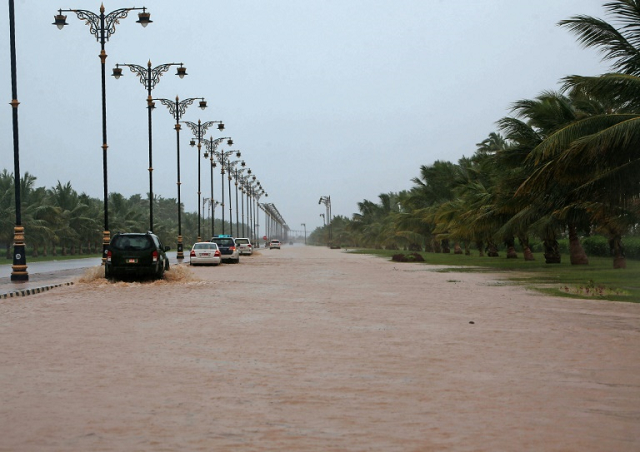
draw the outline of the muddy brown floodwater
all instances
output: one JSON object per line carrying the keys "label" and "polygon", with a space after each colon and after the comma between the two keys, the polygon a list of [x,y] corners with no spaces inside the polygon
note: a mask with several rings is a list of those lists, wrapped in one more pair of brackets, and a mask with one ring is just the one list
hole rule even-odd
{"label": "muddy brown floodwater", "polygon": [[0,451],[491,451],[640,451],[640,304],[546,297],[503,282],[497,275],[437,272],[425,264],[399,264],[375,257],[319,247],[284,246],[282,250],[265,250],[236,264],[216,267],[173,267],[166,281],[143,283],[110,283],[89,274],[81,282],[29,297],[0,300]]}

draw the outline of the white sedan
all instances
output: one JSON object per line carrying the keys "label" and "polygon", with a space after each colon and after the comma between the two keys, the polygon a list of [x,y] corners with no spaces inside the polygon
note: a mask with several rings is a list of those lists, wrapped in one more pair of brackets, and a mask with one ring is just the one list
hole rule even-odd
{"label": "white sedan", "polygon": [[207,264],[211,264],[216,266],[221,263],[221,253],[216,243],[212,242],[196,242],[193,246],[190,252],[190,265]]}

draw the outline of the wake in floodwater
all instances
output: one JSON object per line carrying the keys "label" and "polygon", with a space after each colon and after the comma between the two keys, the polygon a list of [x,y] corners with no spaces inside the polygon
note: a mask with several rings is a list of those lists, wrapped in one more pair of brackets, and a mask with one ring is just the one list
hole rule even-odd
{"label": "wake in floodwater", "polygon": [[128,279],[123,281],[119,280],[109,280],[104,277],[104,267],[100,265],[87,269],[77,282],[81,283],[98,285],[120,283],[131,283],[129,282],[148,284],[167,284],[195,282],[199,280],[187,266],[181,265],[177,265],[171,266],[170,270],[165,272],[163,279],[157,280],[150,279],[140,280]]}

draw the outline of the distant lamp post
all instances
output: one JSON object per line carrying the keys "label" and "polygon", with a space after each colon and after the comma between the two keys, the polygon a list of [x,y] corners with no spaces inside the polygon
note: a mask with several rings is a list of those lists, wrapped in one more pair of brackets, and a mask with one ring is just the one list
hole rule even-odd
{"label": "distant lamp post", "polygon": [[152,22],[150,19],[150,14],[146,12],[146,7],[138,8],[137,7],[117,9],[105,15],[105,10],[104,5],[101,5],[99,15],[86,10],[74,9],[59,9],[59,14],[54,16],[55,20],[53,24],[62,30],[64,26],[68,25],[66,21],[67,16],[63,12],[74,12],[79,19],[84,21],[90,28],[90,33],[95,36],[101,47],[100,57],[101,63],[102,97],[102,129],[103,173],[104,223],[102,260],[104,264],[106,257],[106,250],[110,241],[110,236],[108,220],[108,178],[107,151],[108,147],[107,140],[106,95],[106,75],[105,64],[107,56],[105,49],[105,44],[115,32],[115,26],[120,23],[120,20],[128,17],[129,12],[135,10],[143,10],[138,15],[138,23],[145,27]]}
{"label": "distant lamp post", "polygon": [[[229,204],[229,213],[230,231],[230,235],[234,236],[233,231],[233,225],[232,204],[232,200],[231,185],[232,175],[237,164],[241,163],[239,160],[233,161],[227,159],[226,167],[227,173],[228,184]],[[236,156],[239,158],[241,156],[241,151],[231,151],[236,152]],[[244,161],[241,161],[243,167],[245,165]],[[237,211],[237,204],[236,209]]]}
{"label": "distant lamp post", "polygon": [[[204,135],[210,126],[214,124],[218,124],[217,128],[220,131],[224,130],[224,124],[220,121],[210,121],[202,123],[199,119],[197,123],[187,121],[183,121],[192,131],[194,136],[197,140],[197,151],[198,175],[198,205],[200,204],[201,192],[201,173],[200,152]],[[200,213],[198,213],[198,241],[201,241],[201,220]],[[196,146],[196,142],[195,139],[191,139],[190,144],[192,147]],[[228,137],[223,138],[228,140]],[[211,198],[213,198],[213,193]]]}
{"label": "distant lamp post", "polygon": [[236,236],[240,235],[239,212],[238,191],[238,187],[239,179],[242,173],[246,170],[244,160],[240,164],[242,168],[239,169],[236,164],[234,172],[234,177],[236,204]]}
{"label": "distant lamp post", "polygon": [[[213,140],[212,136],[210,140],[202,139],[202,141],[205,145],[205,152],[203,156],[210,159],[210,170],[211,198],[214,198],[213,170],[216,166],[216,150],[220,143],[221,143],[226,139],[229,146],[233,145],[233,140],[228,137],[224,137]],[[224,180],[223,182],[222,200],[223,212],[223,235],[224,233]],[[215,236],[215,230],[214,223],[215,219],[213,214],[212,219],[212,235]],[[216,206],[220,204],[216,200],[213,209],[214,211]]]}
{"label": "distant lamp post", "polygon": [[307,236],[306,225],[305,223],[301,223],[301,226],[305,227],[304,228],[304,243],[306,246],[307,242],[307,238],[306,240]]}
{"label": "distant lamp post", "polygon": [[153,181],[152,172],[153,174],[152,141],[152,111],[155,106],[151,94],[152,91],[160,80],[161,76],[168,71],[171,66],[179,66],[175,75],[182,79],[187,73],[183,63],[173,63],[163,64],[151,69],[151,61],[148,61],[146,68],[142,66],[133,64],[117,64],[113,71],[112,76],[118,80],[123,74],[121,66],[128,67],[130,71],[138,75],[140,82],[147,90],[148,130],[149,190],[150,207],[149,208],[149,231],[153,232],[154,228],[154,223],[153,208],[154,202]]}
{"label": "distant lamp post", "polygon": [[175,127],[176,133],[177,157],[177,185],[178,221],[177,254],[177,259],[184,259],[181,225],[181,212],[182,208],[181,201],[181,197],[180,162],[180,128],[181,130],[180,120],[186,111],[187,107],[192,104],[195,100],[199,100],[199,106],[203,111],[207,106],[206,101],[202,98],[190,98],[180,101],[177,95],[175,101],[167,99],[151,99],[152,102],[157,100],[167,107],[171,115],[176,121]]}
{"label": "distant lamp post", "polygon": [[16,55],[14,0],[9,0],[10,41],[12,98],[10,105],[12,106],[13,139],[14,157],[14,185],[15,207],[15,219],[12,268],[11,281],[21,282],[25,282],[29,280],[26,262],[26,250],[24,240],[24,227],[22,226],[21,211],[21,198],[20,188],[21,182],[19,158],[18,108],[19,104],[17,97],[17,72]]}
{"label": "distant lamp post", "polygon": [[[224,200],[225,196],[224,181],[225,169],[228,164],[229,159],[231,155],[235,153],[238,159],[241,155],[240,151],[222,151],[216,152],[217,145],[212,144],[214,141],[212,137],[208,141],[210,148],[208,148],[208,151],[211,155],[216,157],[221,166],[221,190],[222,194],[221,198],[222,216],[222,235],[226,234],[225,233],[225,202]],[[228,138],[227,143],[229,146],[233,145],[233,140],[229,139]],[[230,217],[230,225],[232,224],[232,220]],[[207,157],[205,154],[205,158]]]}
{"label": "distant lamp post", "polygon": [[[241,220],[242,228],[242,237],[248,237],[246,230],[245,211],[245,197],[248,201],[248,194],[247,190],[250,178],[252,173],[251,169],[247,168],[247,176],[240,176],[239,180],[240,184],[241,202],[241,209],[242,222]],[[247,219],[249,218],[247,213]],[[248,202],[247,203],[247,209],[248,207]]]}
{"label": "distant lamp post", "polygon": [[211,214],[212,212],[211,219],[211,225],[212,237],[216,236],[215,235],[215,210],[218,205],[220,205],[219,201],[214,200],[212,203],[211,208]]}
{"label": "distant lamp post", "polygon": [[328,230],[328,238],[330,243],[332,239],[332,226],[331,205],[331,201],[330,196],[321,196],[318,204],[325,204],[326,210],[326,224],[324,225],[328,225],[329,229]]}

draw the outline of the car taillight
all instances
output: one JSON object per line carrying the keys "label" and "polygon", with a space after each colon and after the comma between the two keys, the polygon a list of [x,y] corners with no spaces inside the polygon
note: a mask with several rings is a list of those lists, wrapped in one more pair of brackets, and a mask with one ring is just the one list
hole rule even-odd
{"label": "car taillight", "polygon": [[190,253],[190,257],[195,257],[196,255],[195,250],[192,249]]}
{"label": "car taillight", "polygon": [[232,251],[235,251],[236,247],[235,246],[231,246],[228,248]]}
{"label": "car taillight", "polygon": [[110,249],[107,253],[106,260],[107,262],[111,262],[112,258],[112,253]]}
{"label": "car taillight", "polygon": [[159,255],[157,250],[154,250],[152,254],[152,260],[154,263],[158,261],[158,259]]}
{"label": "car taillight", "polygon": [[214,256],[218,257],[222,255],[221,254],[219,250],[216,250],[214,254]]}
{"label": "car taillight", "polygon": [[248,244],[247,247],[250,248],[253,246],[250,244]]}

